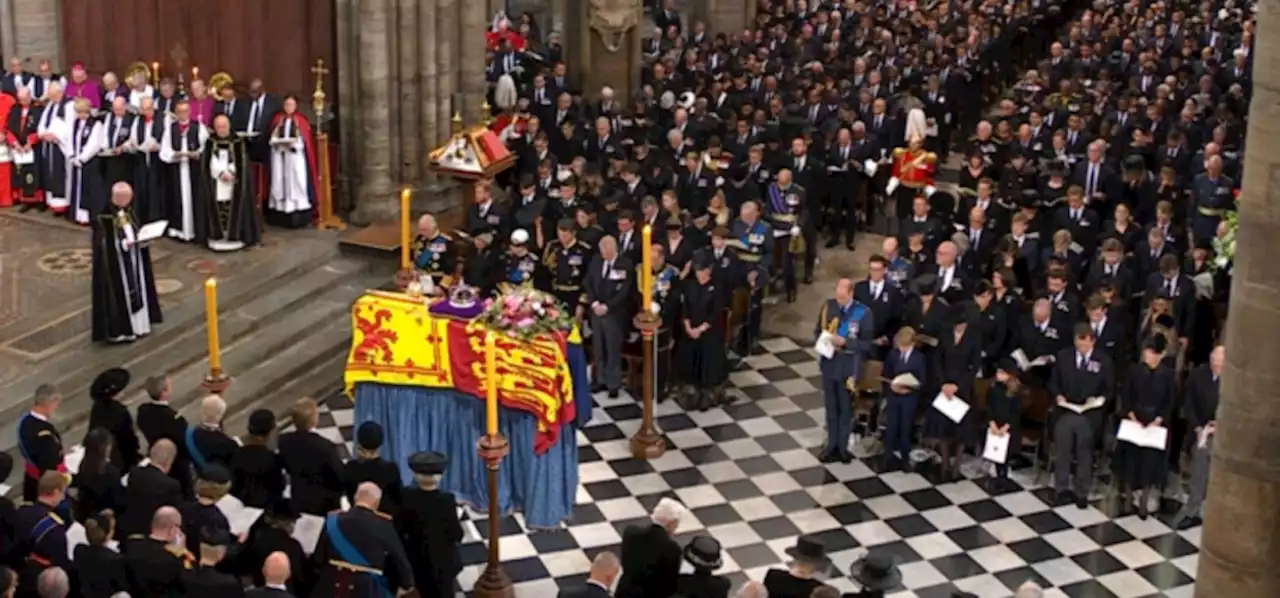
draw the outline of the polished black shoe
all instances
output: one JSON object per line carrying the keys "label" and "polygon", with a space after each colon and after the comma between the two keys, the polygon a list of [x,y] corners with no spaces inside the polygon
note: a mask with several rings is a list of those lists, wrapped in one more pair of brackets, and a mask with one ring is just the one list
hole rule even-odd
{"label": "polished black shoe", "polygon": [[787,292],[786,303],[795,303],[797,300],[798,292],[794,290]]}
{"label": "polished black shoe", "polygon": [[849,251],[851,252],[855,252],[856,250],[855,245],[853,242],[849,242],[845,244],[845,248]]}
{"label": "polished black shoe", "polygon": [[1055,496],[1055,506],[1064,506],[1071,503],[1075,500],[1073,494],[1068,491],[1057,492]]}
{"label": "polished black shoe", "polygon": [[1087,497],[1077,496],[1075,499],[1075,506],[1080,509],[1085,509],[1089,507]]}
{"label": "polished black shoe", "polygon": [[590,385],[590,391],[592,394],[604,391],[606,388],[605,384],[596,383]]}
{"label": "polished black shoe", "polygon": [[839,243],[838,239],[834,238],[825,243],[825,247],[829,249],[836,247]]}
{"label": "polished black shoe", "polygon": [[620,394],[620,390],[618,389],[612,389],[608,391],[608,397],[612,399],[614,399],[618,398]]}
{"label": "polished black shoe", "polygon": [[818,459],[820,463],[828,464],[837,462],[839,459],[833,452],[824,451],[818,455]]}
{"label": "polished black shoe", "polygon": [[803,284],[808,285],[812,285],[814,281],[813,275],[811,274],[807,274],[803,279]]}
{"label": "polished black shoe", "polygon": [[1175,528],[1179,531],[1186,530],[1201,525],[1203,522],[1201,518],[1196,516],[1192,516],[1181,520],[1181,521],[1176,524]]}

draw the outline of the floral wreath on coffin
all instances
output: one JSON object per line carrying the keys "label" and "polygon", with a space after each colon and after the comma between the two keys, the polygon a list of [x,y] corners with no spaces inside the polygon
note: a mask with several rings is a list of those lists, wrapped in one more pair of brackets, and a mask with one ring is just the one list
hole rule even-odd
{"label": "floral wreath on coffin", "polygon": [[545,334],[568,333],[573,329],[574,323],[572,315],[554,296],[528,286],[516,286],[485,301],[483,311],[480,316],[480,321],[490,329],[513,338],[528,341]]}

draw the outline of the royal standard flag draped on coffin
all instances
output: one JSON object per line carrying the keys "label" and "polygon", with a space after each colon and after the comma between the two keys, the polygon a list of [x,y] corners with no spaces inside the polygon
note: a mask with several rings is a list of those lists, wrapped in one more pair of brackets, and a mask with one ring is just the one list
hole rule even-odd
{"label": "royal standard flag draped on coffin", "polygon": [[[485,385],[484,337],[487,329],[479,323],[431,314],[421,301],[398,295],[370,293],[357,300],[352,309],[353,340],[345,371],[345,386],[349,395],[360,382],[457,390],[483,401]],[[565,335],[548,335],[528,342],[497,335],[498,398],[503,407],[529,412],[535,416],[539,428],[534,452],[541,454],[557,441],[562,424],[574,419],[574,386],[566,345],[573,340]]]}

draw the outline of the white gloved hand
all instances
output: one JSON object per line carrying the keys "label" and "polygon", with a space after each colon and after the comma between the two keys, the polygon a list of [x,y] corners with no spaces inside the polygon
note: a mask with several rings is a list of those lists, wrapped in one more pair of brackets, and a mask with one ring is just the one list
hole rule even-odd
{"label": "white gloved hand", "polygon": [[650,311],[656,315],[661,313],[661,307],[658,302],[654,301],[650,301]]}
{"label": "white gloved hand", "polygon": [[935,193],[937,189],[933,185],[929,185],[924,188],[924,193],[926,197],[929,197]]}
{"label": "white gloved hand", "polygon": [[886,194],[891,194],[897,189],[900,184],[899,178],[894,177],[890,178],[885,188]]}
{"label": "white gloved hand", "polygon": [[793,226],[790,230],[790,234],[793,236],[797,236],[801,234],[801,230],[799,226]]}

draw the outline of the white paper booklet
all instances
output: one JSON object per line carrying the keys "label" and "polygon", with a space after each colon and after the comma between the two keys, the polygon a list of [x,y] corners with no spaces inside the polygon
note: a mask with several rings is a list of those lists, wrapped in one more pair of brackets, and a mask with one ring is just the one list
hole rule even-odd
{"label": "white paper booklet", "polygon": [[1116,437],[1118,441],[1130,443],[1140,447],[1161,450],[1166,450],[1168,439],[1168,428],[1161,426],[1145,426],[1138,422],[1128,419],[1123,419],[1120,424]]}
{"label": "white paper booklet", "polygon": [[940,392],[935,398],[932,403],[932,407],[940,412],[949,419],[957,424],[961,422],[970,409],[969,404],[958,397],[954,397],[948,398],[945,394]]}
{"label": "white paper booklet", "polygon": [[1088,398],[1084,404],[1065,403],[1059,406],[1078,414],[1082,414],[1086,412],[1102,406],[1106,402],[1104,397],[1097,396]]}
{"label": "white paper booklet", "polygon": [[163,236],[167,230],[169,224],[167,220],[160,220],[145,225],[140,228],[138,232],[137,239],[139,243],[148,242],[159,238]]}
{"label": "white paper booklet", "polygon": [[989,461],[999,464],[1005,464],[1007,460],[1011,436],[1007,434],[1001,435],[996,435],[992,434],[988,431],[983,451],[983,458]]}

